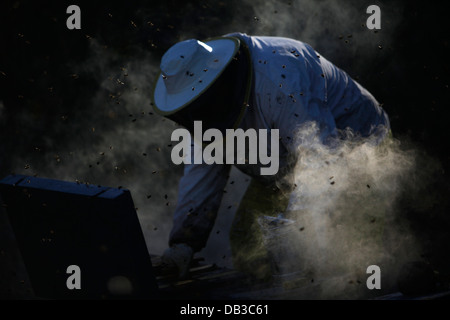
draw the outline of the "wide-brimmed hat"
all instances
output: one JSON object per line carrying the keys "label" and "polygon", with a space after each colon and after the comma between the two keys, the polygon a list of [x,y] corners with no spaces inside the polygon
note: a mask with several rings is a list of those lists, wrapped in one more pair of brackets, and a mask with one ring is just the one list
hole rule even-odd
{"label": "wide-brimmed hat", "polygon": [[210,87],[226,68],[233,58],[239,49],[240,43],[239,39],[234,37],[219,37],[204,42],[194,39],[186,40],[178,43],[169,48],[162,58],[160,66],[161,71],[156,80],[153,92],[153,100],[155,112],[164,115],[170,115],[186,107],[206,90]]}

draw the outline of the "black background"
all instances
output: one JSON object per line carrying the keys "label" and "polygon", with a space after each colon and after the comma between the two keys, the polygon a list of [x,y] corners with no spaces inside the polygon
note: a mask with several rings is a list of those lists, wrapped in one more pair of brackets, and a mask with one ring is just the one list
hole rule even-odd
{"label": "black background", "polygon": [[[199,39],[235,31],[252,32],[252,24],[265,22],[256,19],[251,5],[239,1],[157,1],[75,1],[3,1],[0,7],[0,98],[2,105],[0,116],[0,177],[22,168],[22,174],[27,174],[26,163],[16,163],[28,154],[32,154],[33,173],[39,174],[39,168],[45,168],[46,155],[63,152],[74,135],[81,135],[79,124],[88,120],[98,121],[103,132],[114,131],[114,125],[101,120],[90,100],[101,85],[93,74],[74,75],[73,66],[83,65],[90,55],[89,43],[93,38],[127,60],[144,51],[150,52],[155,61],[174,43],[191,35]],[[365,86],[382,102],[390,117],[394,135],[418,147],[421,151],[440,163],[440,168],[434,172],[432,182],[425,192],[435,194],[438,200],[424,212],[406,205],[405,214],[418,234],[429,244],[423,257],[441,272],[449,272],[450,219],[448,215],[449,169],[448,125],[449,91],[449,38],[447,13],[445,2],[431,1],[376,1],[383,11],[384,4],[394,7],[396,3],[404,9],[401,17],[397,17],[395,32],[389,35],[391,43],[370,56],[347,50],[343,41],[349,39],[357,44],[358,40],[347,35],[346,30],[326,30],[325,37],[316,41],[318,51],[327,53],[330,60],[341,66]],[[68,30],[66,26],[66,8],[71,4],[79,4],[82,14],[82,30]],[[360,8],[361,16],[358,21],[365,21],[365,8],[373,2],[355,1],[344,1]],[[340,51],[333,53],[327,49],[328,43],[339,44]],[[86,137],[86,143],[96,143],[96,137]],[[124,113],[118,121],[129,121],[129,115]],[[280,6],[290,5],[288,1],[280,1]],[[234,25],[238,13],[240,17],[239,25]],[[236,29],[247,24],[248,30]],[[375,51],[379,43],[374,43]]]}

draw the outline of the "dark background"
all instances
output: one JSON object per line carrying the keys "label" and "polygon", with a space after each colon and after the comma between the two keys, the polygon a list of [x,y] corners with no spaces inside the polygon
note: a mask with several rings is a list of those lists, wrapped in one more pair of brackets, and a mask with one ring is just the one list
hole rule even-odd
{"label": "dark background", "polygon": [[[394,135],[426,156],[420,165],[433,167],[427,188],[423,191],[427,206],[404,203],[403,212],[418,235],[427,245],[422,256],[442,273],[450,271],[448,199],[449,183],[448,113],[449,103],[449,38],[445,2],[429,1],[224,1],[156,1],[3,1],[0,7],[0,178],[13,172],[61,179],[87,181],[97,184],[130,187],[137,203],[153,199],[153,204],[143,204],[158,213],[151,218],[150,231],[163,230],[163,234],[150,233],[147,240],[158,237],[164,244],[169,227],[161,227],[168,221],[175,201],[177,180],[182,169],[170,165],[168,136],[161,143],[154,134],[145,134],[145,129],[160,128],[162,120],[151,112],[150,90],[161,55],[175,42],[192,37],[202,39],[236,31],[292,37],[312,44],[316,50],[345,70],[373,93],[389,114]],[[382,12],[382,29],[376,32],[365,27],[367,5],[378,4]],[[72,3],[81,7],[81,30],[67,30],[66,25],[66,9]],[[128,147],[141,137],[147,141],[138,151]],[[11,241],[0,244],[1,255],[7,255]],[[109,159],[100,153],[113,150],[113,144],[115,148]],[[115,136],[119,129],[132,135]],[[145,173],[145,183],[135,183]],[[139,61],[145,61],[146,68],[139,69]],[[112,84],[104,84],[109,75]],[[160,216],[165,222],[158,226]],[[133,92],[139,92],[139,96],[132,96]]]}

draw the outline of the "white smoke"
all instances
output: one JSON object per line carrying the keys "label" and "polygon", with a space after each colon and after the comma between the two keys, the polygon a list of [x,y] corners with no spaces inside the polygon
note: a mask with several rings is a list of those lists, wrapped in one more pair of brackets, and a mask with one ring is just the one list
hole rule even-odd
{"label": "white smoke", "polygon": [[[410,200],[420,196],[419,188],[426,188],[427,175],[436,169],[437,164],[427,158],[428,168],[419,167],[418,162],[422,163],[416,148],[404,146],[397,138],[387,138],[378,146],[374,138],[362,139],[349,133],[347,139],[338,141],[330,149],[319,142],[316,125],[304,125],[298,130],[297,138],[301,143],[298,150],[299,158],[294,172],[296,187],[292,194],[286,216],[297,222],[297,232],[289,233],[289,237],[285,239],[287,245],[297,249],[299,254],[284,259],[297,258],[298,269],[314,281],[324,281],[320,295],[314,298],[328,297],[362,297],[354,294],[370,294],[364,283],[367,278],[366,269],[371,265],[379,265],[385,278],[384,286],[389,286],[396,269],[407,261],[419,258],[422,249],[402,214],[400,202],[406,195]],[[289,261],[277,261],[285,265]]]}

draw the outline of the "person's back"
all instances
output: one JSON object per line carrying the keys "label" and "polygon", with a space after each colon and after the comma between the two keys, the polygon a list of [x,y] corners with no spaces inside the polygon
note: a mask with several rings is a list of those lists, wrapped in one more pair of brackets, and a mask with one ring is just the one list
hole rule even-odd
{"label": "person's back", "polygon": [[[301,119],[302,114],[296,113],[293,118],[294,122],[300,123],[309,119],[316,121],[327,132],[323,132],[324,137],[339,134],[335,129],[341,130],[350,129],[356,134],[366,137],[376,133],[384,136],[384,132],[377,132],[377,127],[381,126],[381,130],[390,128],[388,117],[376,99],[364,88],[344,71],[333,64],[307,44],[297,40],[282,37],[250,36],[239,33],[233,33],[228,35],[237,37],[247,44],[255,70],[255,91],[261,104],[269,102],[270,106],[262,106],[268,109],[277,105],[289,107],[294,111],[303,111],[305,119]],[[285,116],[292,117],[292,111]],[[287,119],[283,119],[284,123],[291,122]]]}

